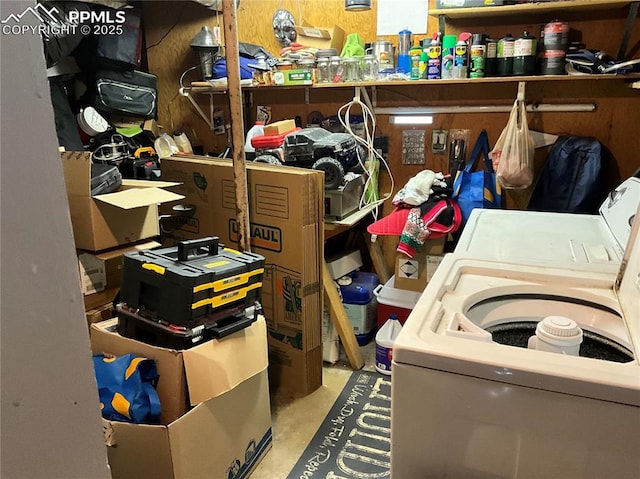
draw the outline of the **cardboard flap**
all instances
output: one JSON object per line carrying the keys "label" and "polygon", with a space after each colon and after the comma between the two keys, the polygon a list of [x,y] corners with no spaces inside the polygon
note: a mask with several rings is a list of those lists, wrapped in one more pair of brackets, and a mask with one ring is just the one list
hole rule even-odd
{"label": "cardboard flap", "polygon": [[268,356],[266,336],[266,324],[263,316],[259,316],[258,320],[250,326],[220,340],[212,340],[183,352],[190,402],[193,406],[218,396],[232,389],[249,377],[253,376],[268,367]]}
{"label": "cardboard flap", "polygon": [[294,28],[298,34],[309,37],[323,39],[331,39],[331,33],[327,29],[308,26],[304,26],[300,27],[294,27]]}
{"label": "cardboard flap", "polygon": [[102,195],[95,196],[94,199],[107,204],[126,210],[158,204],[182,199],[185,197],[159,188],[153,188],[142,188],[130,189]]}
{"label": "cardboard flap", "polygon": [[67,193],[68,196],[90,196],[91,192],[90,177],[91,179],[91,154],[87,152],[62,152],[61,157]]}
{"label": "cardboard flap", "polygon": [[153,180],[122,179],[122,189],[139,188],[151,188],[155,187],[160,188],[164,188],[176,186],[180,185],[182,183],[176,182],[163,181]]}

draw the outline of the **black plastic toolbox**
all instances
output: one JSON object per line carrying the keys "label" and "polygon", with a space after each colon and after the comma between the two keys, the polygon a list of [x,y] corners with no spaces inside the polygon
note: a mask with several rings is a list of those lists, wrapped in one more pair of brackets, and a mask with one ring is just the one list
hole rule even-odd
{"label": "black plastic toolbox", "polygon": [[257,316],[261,311],[260,302],[256,302],[247,308],[236,308],[223,317],[207,320],[196,326],[190,327],[173,325],[162,321],[151,320],[140,315],[123,304],[118,304],[116,308],[118,320],[117,330],[120,335],[156,346],[179,350],[187,349],[212,339],[221,339],[247,327],[257,320]]}
{"label": "black plastic toolbox", "polygon": [[214,319],[220,319],[231,314],[234,310],[249,307],[256,301],[260,301],[264,271],[264,256],[249,252],[241,252],[227,248],[219,243],[218,237],[208,237],[203,239],[182,241],[174,247],[128,253],[124,254],[122,283],[120,293],[120,301],[141,317],[154,321],[192,328]]}

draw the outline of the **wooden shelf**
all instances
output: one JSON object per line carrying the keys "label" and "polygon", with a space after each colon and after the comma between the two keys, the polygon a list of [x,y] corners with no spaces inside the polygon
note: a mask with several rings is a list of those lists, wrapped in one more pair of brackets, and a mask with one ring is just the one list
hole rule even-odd
{"label": "wooden shelf", "polygon": [[482,17],[489,17],[528,14],[538,14],[558,12],[597,10],[603,10],[609,8],[623,8],[634,2],[629,0],[567,0],[549,2],[499,6],[460,8],[434,9],[429,11],[429,15],[435,17],[444,16],[450,19],[466,19]]}
{"label": "wooden shelf", "polygon": [[[431,80],[418,80],[404,81],[400,80],[390,81],[362,82],[327,84],[275,86],[243,86],[242,90],[257,91],[271,89],[283,90],[288,89],[298,90],[303,89],[314,89],[368,87],[384,87],[388,86],[399,87],[433,86],[471,84],[533,82],[578,81],[614,81],[631,82],[640,80],[640,73],[623,75],[608,74],[590,75],[554,75],[495,77],[491,77],[471,79]],[[218,89],[202,86],[193,86],[184,90],[194,93],[225,93],[226,89]]]}

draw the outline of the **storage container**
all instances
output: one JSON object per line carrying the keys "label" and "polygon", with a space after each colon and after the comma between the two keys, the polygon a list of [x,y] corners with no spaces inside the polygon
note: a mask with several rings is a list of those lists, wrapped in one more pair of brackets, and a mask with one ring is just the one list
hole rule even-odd
{"label": "storage container", "polygon": [[356,338],[359,345],[366,345],[372,340],[376,330],[377,306],[376,298],[373,292],[379,284],[379,281],[376,274],[364,272],[354,272],[339,279],[338,282],[342,296],[344,308],[352,326]]}
{"label": "storage container", "polygon": [[405,322],[418,300],[421,294],[420,292],[399,289],[394,287],[395,276],[393,276],[383,285],[379,285],[373,290],[377,300],[377,327],[380,328],[384,325],[390,314],[396,314],[401,324]]}

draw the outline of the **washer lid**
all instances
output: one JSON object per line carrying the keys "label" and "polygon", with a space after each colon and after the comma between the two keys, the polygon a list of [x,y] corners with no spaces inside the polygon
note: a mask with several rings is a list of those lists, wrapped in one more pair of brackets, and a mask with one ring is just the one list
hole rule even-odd
{"label": "washer lid", "polygon": [[626,180],[610,193],[599,209],[599,213],[619,246],[623,251],[628,242],[632,224],[638,208],[640,204],[640,178],[631,177]]}
{"label": "washer lid", "polygon": [[630,177],[611,193],[600,209],[601,215],[586,215],[580,214],[490,209],[474,209],[453,252],[457,256],[466,258],[489,259],[512,264],[541,264],[573,269],[590,270],[596,269],[617,273],[631,227],[629,221],[640,203],[640,179]]}
{"label": "washer lid", "polygon": [[634,348],[637,352],[640,340],[640,207],[639,205],[636,214],[636,219],[633,223],[630,234],[628,243],[622,261],[619,273],[616,282],[618,299],[625,319],[630,331]]}

